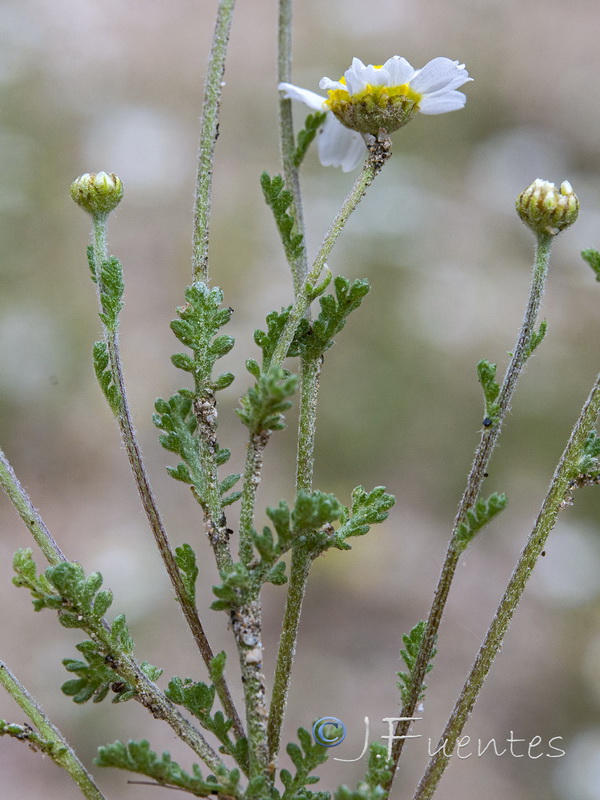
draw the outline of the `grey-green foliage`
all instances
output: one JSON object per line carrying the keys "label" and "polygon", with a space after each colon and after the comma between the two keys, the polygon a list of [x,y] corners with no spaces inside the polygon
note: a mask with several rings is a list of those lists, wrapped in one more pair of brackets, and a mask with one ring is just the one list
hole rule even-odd
{"label": "grey-green foliage", "polygon": [[352,790],[346,786],[342,786],[334,793],[334,800],[384,800],[388,797],[384,787],[391,776],[390,767],[387,757],[386,747],[382,743],[376,742],[370,745],[368,769],[364,781],[359,782],[356,789]]}
{"label": "grey-green foliage", "polygon": [[304,794],[304,787],[317,783],[320,779],[311,773],[317,767],[326,762],[328,755],[327,748],[315,742],[307,730],[300,728],[297,732],[300,745],[291,742],[287,745],[286,750],[296,770],[293,776],[289,770],[285,769],[280,770],[280,777],[285,789],[281,800],[301,800],[312,795],[312,793]]}
{"label": "grey-green foliage", "polygon": [[[198,438],[199,416],[212,431],[216,426],[214,393],[229,386],[234,378],[232,372],[221,373],[215,378],[212,374],[216,361],[228,353],[234,345],[234,338],[218,332],[230,320],[233,309],[221,306],[224,293],[217,287],[210,289],[201,280],[187,288],[185,293],[186,305],[178,309],[179,319],[172,321],[171,328],[181,343],[190,348],[192,354],[179,353],[172,356],[172,361],[175,366],[193,375],[194,389],[181,389],[167,400],[156,399],[153,420],[156,426],[165,432],[158,438],[164,448],[178,454],[182,460],[176,467],[166,467],[171,476],[190,485],[195,497],[202,505],[206,504],[211,479],[201,461]],[[239,491],[227,494],[239,479],[240,474],[228,475],[219,485],[223,506],[233,503],[242,495]],[[215,439],[211,447],[215,466],[221,466],[229,459],[230,451],[220,447]]]}
{"label": "grey-green foliage", "polygon": [[[399,680],[397,684],[400,690],[403,705],[407,704],[411,698],[414,688],[414,671],[418,655],[426,628],[426,621],[419,621],[411,630],[408,634],[403,634],[402,638],[405,649],[401,650],[400,655],[407,668],[407,672],[401,671],[397,673]],[[433,667],[433,659],[437,652],[434,648],[431,653],[430,662],[426,669],[426,675]],[[422,684],[419,694],[419,699],[423,699],[427,685]]]}
{"label": "grey-green foliage", "polygon": [[64,562],[47,568],[44,574],[37,574],[37,568],[30,548],[17,550],[13,559],[13,567],[16,574],[13,580],[14,585],[28,588],[32,594],[34,609],[38,611],[44,608],[57,609],[60,622],[67,628],[83,628],[91,622],[99,623],[112,603],[112,592],[108,590],[101,590],[102,578],[101,573],[95,572],[86,577],[83,568],[77,563]]}
{"label": "grey-green foliage", "polygon": [[[102,589],[102,576],[97,571],[86,577],[82,567],[76,563],[64,562],[47,568],[44,574],[37,574],[37,569],[30,549],[15,552],[13,563],[16,574],[13,580],[14,585],[28,588],[32,595],[34,608],[37,612],[45,608],[57,610],[59,620],[64,627],[86,630],[94,639],[90,641],[85,641],[75,646],[86,660],[66,659],[62,661],[67,670],[78,677],[66,682],[62,688],[63,692],[80,704],[91,699],[97,702],[103,700],[111,689],[115,694],[114,702],[121,702],[134,696],[135,688],[119,677],[116,663],[121,655],[129,656],[133,651],[134,643],[123,614],[116,616],[109,629],[104,627],[103,618],[112,603],[112,592]],[[145,662],[141,666],[142,671],[152,680],[156,680],[163,671]]]}
{"label": "grey-green foliage", "polygon": [[191,678],[183,679],[175,677],[170,680],[165,695],[174,703],[182,706],[201,722],[203,727],[214,734],[221,744],[219,749],[221,753],[232,756],[246,773],[248,769],[248,749],[247,740],[243,738],[236,742],[232,741],[229,734],[233,725],[232,720],[225,718],[224,714],[218,710],[213,714],[212,710],[214,703],[216,690],[214,685],[208,685],[202,682],[194,682]]}
{"label": "grey-green foliage", "polygon": [[484,425],[487,427],[497,423],[499,419],[500,407],[497,401],[500,392],[500,388],[495,379],[497,365],[490,362],[483,358],[477,365],[477,374],[484,394],[485,412]]}
{"label": "grey-green foliage", "polygon": [[101,389],[112,411],[116,415],[120,412],[122,399],[120,391],[113,379],[113,373],[111,369],[108,348],[106,342],[102,340],[94,343],[92,353],[94,370]]}
{"label": "grey-green foliage", "polygon": [[305,122],[304,128],[299,131],[297,135],[297,142],[292,159],[293,166],[298,168],[301,164],[311,143],[312,143],[318,131],[322,126],[326,118],[326,112],[317,112],[307,116]]}
{"label": "grey-green foliage", "polygon": [[104,700],[110,691],[114,692],[113,703],[126,701],[135,696],[136,690],[131,684],[118,678],[108,662],[104,653],[95,642],[89,640],[77,644],[76,648],[82,655],[84,659],[63,659],[62,663],[68,672],[74,673],[78,677],[67,681],[61,687],[62,692],[73,699],[75,703],[81,704],[92,700],[95,704]]}
{"label": "grey-green foliage", "polygon": [[99,315],[109,332],[116,332],[118,325],[118,316],[123,306],[123,299],[124,287],[122,266],[116,257],[111,257],[101,263],[99,279],[96,274],[96,278],[100,288],[100,295],[101,311]]}
{"label": "grey-green foliage", "polygon": [[147,776],[161,785],[177,787],[198,797],[218,796],[241,799],[242,791],[239,786],[240,772],[236,769],[229,771],[224,767],[217,774],[204,777],[198,765],[193,765],[191,775],[172,760],[169,752],[164,752],[161,757],[151,749],[148,740],[135,741],[131,740],[127,744],[117,741],[99,748],[95,763],[102,767],[114,767]]}
{"label": "grey-green foliage", "polygon": [[195,605],[196,595],[196,582],[199,572],[196,561],[196,554],[190,545],[186,543],[175,548],[175,560],[187,595],[191,603]]}
{"label": "grey-green foliage", "polygon": [[588,475],[594,478],[600,475],[600,436],[593,430],[589,435],[586,441],[583,449],[583,453],[578,462],[576,469],[577,475]]}
{"label": "grey-green foliage", "polygon": [[286,580],[285,565],[281,558],[293,546],[302,546],[313,559],[331,547],[346,551],[351,547],[347,539],[367,533],[371,525],[384,521],[395,501],[394,497],[386,493],[384,487],[377,487],[370,492],[358,486],[352,493],[352,503],[350,508],[346,507],[333,495],[316,490],[312,492],[299,491],[293,509],[283,500],[275,507],[268,508],[267,513],[274,530],[267,526],[263,527],[262,533],[253,532],[253,542],[259,556],[250,566],[239,563],[234,564],[228,573],[222,575],[223,583],[212,588],[217,598],[211,607],[216,610],[235,608],[256,597],[263,583],[283,584]]}
{"label": "grey-green foliage", "polygon": [[582,257],[588,264],[592,269],[596,277],[596,281],[600,281],[600,252],[594,249],[588,249],[581,252]]}
{"label": "grey-green foliage", "polygon": [[277,366],[270,367],[263,373],[256,361],[249,359],[246,363],[248,371],[256,378],[256,382],[241,399],[241,408],[235,410],[243,423],[249,430],[252,435],[258,435],[284,429],[285,425],[284,413],[293,405],[289,399],[295,392],[297,385],[297,376],[291,374],[282,368]]}
{"label": "grey-green foliage", "polygon": [[[275,311],[270,312],[266,317],[267,331],[257,329],[254,333],[254,341],[262,349],[262,368],[265,372],[270,365],[273,354],[289,317],[292,306],[288,306],[279,312]],[[300,322],[287,353],[287,357],[295,357],[301,354],[301,340],[309,328],[309,321],[304,317]],[[254,376],[255,370],[251,362],[247,362],[247,367]]]}
{"label": "grey-green foliage", "polygon": [[212,372],[216,361],[229,353],[234,345],[234,338],[226,334],[219,334],[219,330],[230,321],[233,310],[229,307],[222,307],[223,293],[219,287],[210,288],[201,281],[197,281],[185,290],[186,305],[177,309],[180,318],[172,321],[170,327],[180,342],[192,351],[192,355],[181,353],[173,355],[171,360],[176,367],[192,374],[195,381],[195,395],[200,396],[207,396],[230,385],[235,377],[230,373],[223,373],[213,379]]}
{"label": "grey-green foliage", "polygon": [[508,499],[505,493],[494,493],[487,499],[480,498],[472,509],[467,511],[465,522],[460,523],[457,527],[453,543],[459,552],[463,551],[477,534],[487,523],[507,506]]}
{"label": "grey-green foliage", "polygon": [[358,307],[370,289],[370,285],[366,279],[357,279],[352,281],[342,276],[337,276],[334,280],[335,295],[329,293],[319,298],[321,309],[319,314],[312,324],[305,329],[299,338],[300,353],[310,358],[317,358],[333,345],[333,339],[345,326],[348,315]]}
{"label": "grey-green foliage", "polygon": [[[199,452],[197,431],[198,427],[198,420],[194,412],[193,401],[184,389],[167,400],[157,399],[155,403],[156,412],[153,416],[154,425],[165,432],[158,438],[164,448],[179,455],[183,460],[175,467],[167,467],[168,473],[174,478],[190,485],[196,498],[201,505],[205,503],[209,490],[208,483],[210,479],[202,465]],[[233,474],[226,477],[219,485],[223,507],[237,501],[241,493],[237,491],[230,494],[226,494],[240,478],[240,474]],[[220,466],[227,462],[231,452],[225,448],[220,448],[215,441],[214,450],[215,465]]]}
{"label": "grey-green foliage", "polygon": [[281,175],[276,175],[272,178],[267,172],[263,172],[260,177],[260,181],[266,203],[271,208],[278,231],[288,260],[294,261],[300,257],[304,249],[303,236],[295,231],[295,221],[293,207],[293,195],[285,186],[285,181]]}
{"label": "grey-green foliage", "polygon": [[6,735],[26,743],[31,750],[38,751],[49,756],[58,763],[67,752],[67,747],[56,740],[47,739],[31,728],[31,726],[8,722],[4,720],[0,719],[0,736]]}
{"label": "grey-green foliage", "polygon": [[530,338],[524,354],[524,359],[527,360],[543,340],[547,332],[547,322],[544,318],[540,324],[538,330],[531,332]]}

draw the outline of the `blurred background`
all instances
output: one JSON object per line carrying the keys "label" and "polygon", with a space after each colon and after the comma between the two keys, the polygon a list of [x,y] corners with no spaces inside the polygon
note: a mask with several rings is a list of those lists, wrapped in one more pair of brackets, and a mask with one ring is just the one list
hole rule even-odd
{"label": "blurred background", "polygon": [[[395,677],[402,634],[426,616],[481,425],[482,403],[474,365],[483,357],[497,362],[502,376],[522,315],[529,283],[534,239],[513,212],[515,198],[533,179],[570,180],[581,200],[580,220],[555,243],[544,308],[550,332],[521,379],[485,491],[507,491],[510,507],[479,537],[461,561],[442,626],[424,714],[399,773],[393,797],[410,797],[458,693],[545,494],[552,472],[599,367],[600,289],[578,251],[600,245],[599,5],[590,1],[444,0],[301,0],[295,11],[293,81],[316,92],[321,76],[339,77],[355,56],[376,65],[399,53],[418,68],[439,54],[464,62],[476,81],[464,87],[469,100],[464,111],[417,119],[395,136],[393,157],[350,221],[328,264],[335,274],[370,278],[372,291],[325,357],[318,427],[315,486],[347,501],[354,486],[385,485],[398,499],[388,521],[344,553],[333,551],[317,561],[307,595],[285,733],[289,740],[320,716],[337,715],[348,727],[348,738],[331,756],[353,759],[361,752],[367,716],[373,740],[388,732],[381,720],[399,713]],[[125,183],[125,198],[110,223],[110,247],[125,265],[126,302],[120,333],[131,402],[151,477],[173,543],[191,542],[201,554],[201,606],[207,608],[216,576],[196,503],[163,469],[174,460],[159,446],[151,418],[154,398],[172,395],[184,381],[168,359],[180,347],[167,327],[190,279],[193,192],[202,88],[217,2],[108,0],[4,0],[0,4],[0,231],[0,443],[67,556],[102,574],[115,594],[114,613],[126,612],[139,656],[175,675],[205,680],[204,669],[182,622],[145,521],[113,420],[96,384],[89,352],[101,329],[85,258],[89,221],[69,198],[68,184],[83,171],[116,171]],[[600,491],[587,489],[559,520],[465,732],[473,738],[473,757],[451,763],[438,793],[446,799],[599,800],[600,790]],[[290,303],[290,278],[258,180],[261,171],[278,172],[275,2],[240,3],[232,30],[216,162],[211,240],[211,279],[224,289],[238,346],[221,364],[239,377],[220,397],[220,443],[233,449],[233,469],[243,464],[245,435],[233,409],[249,383],[242,362],[257,352],[251,336],[270,310]],[[134,703],[77,707],[57,689],[68,676],[61,664],[83,636],[61,628],[49,613],[33,614],[28,595],[10,585],[12,552],[33,543],[8,502],[0,497],[1,654],[72,742],[89,767],[98,746],[114,739],[146,738],[191,769],[190,753]],[[1,797],[70,800],[81,796],[58,767],[13,740],[0,742]],[[302,171],[310,252],[314,253],[356,175],[321,167],[312,149]],[[295,416],[290,413],[288,430],[272,438],[258,507],[293,496]],[[126,773],[94,771],[107,798],[171,798],[170,790],[128,785]],[[266,673],[272,676],[285,589],[272,587],[265,592]],[[206,611],[203,617],[214,648],[228,650],[230,683],[237,688],[238,665],[224,615]],[[476,741],[496,740],[501,751],[512,733],[515,739],[541,738],[536,758],[476,754]],[[366,764],[329,761],[317,789],[356,784]],[[2,693],[0,717],[23,722],[22,712]],[[552,736],[567,755],[550,759]]]}

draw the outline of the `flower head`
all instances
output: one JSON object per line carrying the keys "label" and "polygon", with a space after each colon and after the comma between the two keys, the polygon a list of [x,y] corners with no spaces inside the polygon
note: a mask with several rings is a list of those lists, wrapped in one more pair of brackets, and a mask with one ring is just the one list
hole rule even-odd
{"label": "flower head", "polygon": [[534,233],[556,235],[576,221],[580,205],[577,197],[568,181],[564,181],[558,190],[555,184],[541,179],[537,179],[520,194],[516,202],[516,209],[520,218]]}
{"label": "flower head", "polygon": [[93,215],[105,215],[111,212],[119,203],[123,196],[123,184],[120,178],[113,173],[107,173],[103,171],[96,174],[84,174],[79,177],[71,184],[70,193],[73,200],[86,211]]}
{"label": "flower head", "polygon": [[466,102],[466,95],[455,90],[471,79],[463,65],[446,58],[435,58],[420,70],[415,70],[404,58],[394,56],[380,66],[366,65],[359,59],[354,57],[351,67],[338,82],[324,77],[320,82],[320,88],[328,90],[328,97],[324,98],[313,92],[285,83],[278,84],[286,98],[299,100],[315,110],[330,110],[318,141],[320,161],[323,165],[341,166],[344,171],[350,171],[358,165],[366,153],[363,134],[377,136],[382,132],[389,134],[406,124],[418,111],[425,114],[438,114],[462,108]]}

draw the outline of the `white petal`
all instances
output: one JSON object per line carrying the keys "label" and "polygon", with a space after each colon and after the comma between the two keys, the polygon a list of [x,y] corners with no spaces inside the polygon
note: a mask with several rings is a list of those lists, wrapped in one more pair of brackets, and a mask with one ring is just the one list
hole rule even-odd
{"label": "white petal", "polygon": [[468,72],[460,68],[458,63],[446,58],[440,57],[434,59],[424,66],[411,81],[411,88],[415,91],[422,94],[437,91],[450,85],[454,88],[461,85],[469,80]]}
{"label": "white petal", "polygon": [[383,67],[387,72],[389,76],[389,86],[399,86],[409,82],[415,75],[415,70],[406,59],[398,56],[394,56],[386,61]]}
{"label": "white petal", "polygon": [[361,60],[355,57],[353,59],[351,67],[346,71],[344,75],[346,82],[347,89],[350,94],[357,94],[365,88],[366,84],[362,77],[363,73],[367,68]]}
{"label": "white petal", "polygon": [[344,172],[348,172],[356,168],[367,155],[366,146],[360,134],[345,127],[337,120],[333,114],[329,113],[323,127],[318,136],[317,142],[320,162],[324,166],[341,167]]}
{"label": "white petal", "polygon": [[419,111],[424,114],[429,115],[439,114],[463,108],[466,103],[466,97],[462,92],[454,91],[449,92],[441,92],[436,95],[425,95],[419,103]]}
{"label": "white petal", "polygon": [[338,81],[334,81],[326,77],[325,77],[320,80],[319,87],[325,90],[342,90],[347,91],[347,87],[342,83]]}
{"label": "white petal", "polygon": [[284,98],[300,101],[312,109],[322,111],[324,110],[323,105],[326,99],[309,90],[298,87],[288,83],[281,83],[277,86],[279,90],[284,92]]}

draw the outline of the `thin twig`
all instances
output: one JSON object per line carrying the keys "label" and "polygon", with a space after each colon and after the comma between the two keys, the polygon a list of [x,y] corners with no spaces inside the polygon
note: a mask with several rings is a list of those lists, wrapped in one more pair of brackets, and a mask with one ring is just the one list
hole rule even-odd
{"label": "thin twig", "polygon": [[452,534],[428,618],[426,628],[412,675],[410,696],[404,704],[394,734],[395,738],[392,750],[392,773],[385,790],[390,791],[394,778],[396,769],[416,707],[422,692],[424,679],[431,659],[439,627],[460,554],[460,548],[456,546],[456,533],[477,501],[484,481],[487,476],[487,468],[505,418],[509,410],[515,386],[530,352],[531,338],[538,315],[547,275],[553,236],[542,234],[538,238],[531,286],[527,306],[512,357],[506,372],[498,399],[499,406],[498,421],[483,429],[465,489],[454,522]]}
{"label": "thin twig", "polygon": [[[122,439],[135,480],[139,495],[157,546],[185,618],[205,663],[209,667],[214,654],[205,633],[194,602],[187,593],[166,533],[142,458],[130,411],[124,379],[117,331],[109,331],[104,325],[104,330],[113,382],[119,394],[119,405],[117,419]],[[99,298],[103,290],[100,277],[102,264],[108,258],[108,249],[106,239],[106,216],[95,216],[94,221],[94,234],[93,241],[96,277]],[[243,728],[224,678],[216,682],[216,689],[225,711],[234,723],[234,729],[238,737],[243,736]]]}
{"label": "thin twig", "polygon": [[571,489],[572,479],[577,477],[577,463],[582,454],[586,440],[593,430],[600,411],[600,375],[599,375],[574,427],[564,452],[554,474],[551,484],[533,529],[522,552],[488,631],[439,742],[438,746],[414,795],[413,800],[431,800],[460,735],[477,699],[479,692],[501,647],[503,639],[518,605],[526,584],[553,528],[559,511],[565,507],[565,501]]}
{"label": "thin twig", "polygon": [[198,160],[193,241],[193,280],[208,283],[209,266],[208,261],[209,227],[213,167],[215,146],[218,135],[219,121],[219,108],[222,91],[226,52],[235,4],[235,0],[221,0],[218,8],[204,91],[204,97]]}
{"label": "thin twig", "polygon": [[[36,749],[40,749],[69,774],[87,800],[105,800],[105,796],[101,792],[70,745],[60,732],[52,723],[44,711],[4,663],[0,661],[0,682],[15,700],[40,733],[42,737],[36,737],[35,742]],[[28,740],[26,734],[21,738]]]}

